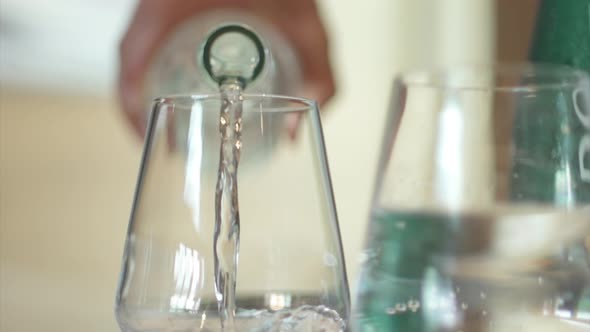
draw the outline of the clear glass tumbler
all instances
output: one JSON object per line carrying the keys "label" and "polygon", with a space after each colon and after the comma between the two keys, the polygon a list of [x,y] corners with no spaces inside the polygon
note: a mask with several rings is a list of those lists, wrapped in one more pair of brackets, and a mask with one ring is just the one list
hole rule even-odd
{"label": "clear glass tumbler", "polygon": [[392,108],[386,123],[386,131],[377,179],[354,320],[356,331],[443,332],[522,331],[549,332],[590,331],[590,80],[586,73],[561,66],[523,64],[487,67],[464,67],[404,74],[396,80]]}
{"label": "clear glass tumbler", "polygon": [[[239,251],[237,272],[233,323],[222,330],[220,312],[220,296],[216,281],[216,253],[227,249],[215,242],[216,224],[216,194],[219,178],[221,134],[207,131],[218,131],[221,125],[220,110],[225,101],[218,95],[161,98],[155,101],[147,134],[144,154],[128,231],[119,287],[116,302],[116,315],[122,331],[340,331],[346,328],[349,312],[349,296],[341,243],[318,109],[314,102],[297,98],[262,95],[243,95],[242,114],[248,114],[250,121],[241,125],[240,151],[237,194],[239,201]],[[267,129],[283,121],[287,115],[300,117],[302,126],[297,141],[291,140],[286,133]],[[176,127],[176,116],[189,119],[184,127]]]}

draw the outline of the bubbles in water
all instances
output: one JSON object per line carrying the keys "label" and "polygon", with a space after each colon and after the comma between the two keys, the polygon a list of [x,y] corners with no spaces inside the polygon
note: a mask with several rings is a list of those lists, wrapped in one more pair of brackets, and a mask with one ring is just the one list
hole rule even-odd
{"label": "bubbles in water", "polygon": [[272,319],[262,329],[256,330],[259,332],[284,332],[307,331],[316,331],[337,332],[344,331],[345,324],[336,311],[324,306],[315,306],[306,305],[293,310],[285,310],[274,313]]}
{"label": "bubbles in water", "polygon": [[396,227],[401,230],[405,229],[406,227],[406,222],[404,221],[399,221],[396,223]]}
{"label": "bubbles in water", "polygon": [[391,307],[389,308],[388,308],[384,311],[388,314],[390,315],[394,315],[398,312],[397,311],[395,308]]}
{"label": "bubbles in water", "polygon": [[487,296],[485,292],[481,292],[480,295],[481,299],[485,299],[484,300],[488,297]]}
{"label": "bubbles in water", "polygon": [[215,227],[213,236],[214,242],[213,246],[215,265],[215,294],[218,304],[221,326],[230,331],[234,331],[235,297],[239,248],[240,224],[237,185],[237,170],[240,158],[241,140],[242,102],[238,97],[242,94],[242,86],[234,83],[220,86],[220,91],[222,95],[222,105],[220,111],[220,124],[219,131],[221,138],[219,164],[215,197]]}
{"label": "bubbles in water", "polygon": [[409,309],[413,312],[416,312],[420,307],[420,302],[416,300],[412,299],[410,299],[407,305]]}
{"label": "bubbles in water", "polygon": [[538,277],[538,281],[539,285],[543,285],[544,281],[542,277]]}
{"label": "bubbles in water", "polygon": [[467,303],[463,302],[462,304],[461,302],[461,307],[463,310],[467,310],[469,306],[468,305]]}
{"label": "bubbles in water", "polygon": [[519,177],[518,173],[514,173],[513,176],[513,178],[518,179]]}
{"label": "bubbles in water", "polygon": [[398,303],[397,305],[396,303],[395,309],[400,312],[404,312],[408,309],[407,308],[405,303]]}
{"label": "bubbles in water", "polygon": [[455,288],[457,294],[459,294],[461,292],[461,288],[457,286],[456,289]]}
{"label": "bubbles in water", "polygon": [[487,316],[487,311],[485,310],[482,311],[482,316]]}

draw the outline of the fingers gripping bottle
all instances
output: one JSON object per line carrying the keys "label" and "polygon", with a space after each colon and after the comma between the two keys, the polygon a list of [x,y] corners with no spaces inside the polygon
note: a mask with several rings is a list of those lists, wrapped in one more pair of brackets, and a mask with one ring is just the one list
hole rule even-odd
{"label": "fingers gripping bottle", "polygon": [[[241,11],[220,10],[208,12],[191,18],[177,27],[162,44],[152,61],[147,72],[144,87],[146,111],[154,98],[171,95],[218,94],[224,81],[234,80],[240,83],[245,94],[266,94],[297,95],[301,88],[302,81],[299,61],[294,50],[286,39],[274,25]],[[175,130],[178,137],[185,137],[191,122],[186,111],[184,115],[179,112],[175,119]],[[245,113],[242,119],[245,128],[254,128],[260,120],[254,113]],[[283,121],[274,121],[269,125],[265,125],[265,130],[270,131],[268,135],[278,135],[284,130]],[[203,135],[218,135],[218,128],[202,128]],[[187,142],[178,139],[175,146],[180,149],[186,149]],[[216,112],[202,112],[207,115],[216,116]],[[256,150],[256,144],[251,144],[251,150]]]}

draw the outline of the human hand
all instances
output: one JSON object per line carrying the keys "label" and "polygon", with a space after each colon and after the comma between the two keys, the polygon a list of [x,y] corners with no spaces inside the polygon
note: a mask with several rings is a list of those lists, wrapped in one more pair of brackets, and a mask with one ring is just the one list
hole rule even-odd
{"label": "human hand", "polygon": [[[158,48],[177,25],[194,16],[209,10],[226,8],[239,9],[260,17],[274,25],[287,39],[295,50],[301,63],[304,89],[302,93],[303,97],[317,100],[321,104],[327,101],[334,93],[334,82],[329,62],[327,37],[314,0],[176,0],[172,1],[158,0],[140,0],[130,24],[121,42],[120,49],[120,64],[118,89],[122,110],[136,132],[142,137],[145,133],[145,117],[143,89],[143,81],[149,65]],[[300,121],[299,117],[287,118],[286,128],[291,136],[295,136]]]}

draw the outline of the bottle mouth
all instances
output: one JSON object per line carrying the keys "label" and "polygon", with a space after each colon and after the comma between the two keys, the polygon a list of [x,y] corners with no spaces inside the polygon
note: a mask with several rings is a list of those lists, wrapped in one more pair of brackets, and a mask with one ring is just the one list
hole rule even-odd
{"label": "bottle mouth", "polygon": [[202,57],[203,66],[211,79],[219,85],[229,80],[235,80],[241,83],[244,87],[256,79],[263,70],[266,59],[265,52],[265,48],[261,40],[255,32],[246,26],[238,24],[228,24],[217,28],[210,33],[205,42],[202,48]]}

